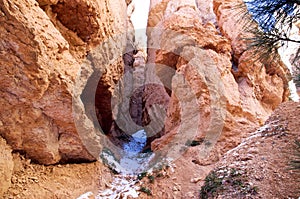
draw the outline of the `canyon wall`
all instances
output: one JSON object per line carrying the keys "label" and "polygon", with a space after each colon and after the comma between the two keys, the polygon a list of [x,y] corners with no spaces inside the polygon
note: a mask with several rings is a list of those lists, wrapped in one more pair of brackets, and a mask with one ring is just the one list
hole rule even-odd
{"label": "canyon wall", "polygon": [[0,72],[0,134],[14,150],[25,153],[27,157],[39,163],[48,164],[70,161],[89,161],[96,160],[100,152],[101,130],[93,126],[97,119],[104,124],[105,130],[109,129],[108,123],[112,122],[110,115],[110,96],[113,89],[113,85],[120,77],[124,71],[122,54],[126,47],[127,36],[126,32],[128,21],[126,10],[128,1],[118,0],[95,1],[87,0],[24,0],[18,1],[0,0],[0,61],[1,65]]}
{"label": "canyon wall", "polygon": [[[145,75],[151,76],[155,73],[166,88],[172,87],[172,93],[163,88],[163,91],[150,91],[148,95],[160,95],[156,92],[161,92],[161,96],[167,96],[171,102],[163,107],[167,112],[165,123],[165,131],[160,134],[160,138],[153,141],[151,145],[153,150],[160,151],[178,136],[185,140],[192,139],[204,143],[190,150],[197,163],[204,164],[203,159],[211,155],[209,162],[218,160],[218,156],[227,150],[237,145],[247,133],[261,125],[280,103],[287,100],[289,95],[288,87],[289,73],[285,65],[279,59],[275,62],[263,63],[256,61],[252,51],[248,50],[246,44],[241,38],[249,35],[242,28],[243,26],[234,7],[241,2],[236,0],[218,1],[186,0],[182,1],[176,0],[152,0],[148,24],[148,70],[153,71]],[[166,75],[167,70],[172,72]]]}
{"label": "canyon wall", "polygon": [[[281,61],[265,64],[253,61],[253,53],[246,49],[246,45],[240,38],[248,35],[242,29],[233,8],[238,1],[166,0],[152,0],[147,30],[148,40],[148,60],[145,69],[136,67],[138,73],[145,73],[145,77],[141,78],[142,84],[138,80],[122,78],[124,72],[131,71],[134,64],[135,49],[132,43],[133,39],[132,25],[128,20],[132,10],[127,13],[127,6],[131,1],[114,0],[110,1],[70,0],[28,0],[16,1],[0,0],[0,11],[0,50],[1,75],[0,104],[2,108],[0,115],[0,134],[15,151],[20,151],[38,163],[47,164],[70,161],[94,161],[98,157],[105,134],[112,139],[124,136],[123,131],[117,128],[115,118],[124,119],[121,123],[133,132],[142,125],[146,129],[153,151],[167,149],[168,143],[174,138],[186,141],[196,140],[205,144],[196,149],[206,155],[210,152],[212,146],[217,143],[215,150],[221,153],[237,145],[244,136],[251,130],[262,124],[274,109],[283,101],[287,100],[289,92],[287,85],[289,77],[288,71]],[[135,108],[126,106],[124,110],[117,104],[125,101],[124,97],[133,102],[139,101]],[[122,96],[131,89],[134,93],[134,85],[140,87],[132,96]]]}

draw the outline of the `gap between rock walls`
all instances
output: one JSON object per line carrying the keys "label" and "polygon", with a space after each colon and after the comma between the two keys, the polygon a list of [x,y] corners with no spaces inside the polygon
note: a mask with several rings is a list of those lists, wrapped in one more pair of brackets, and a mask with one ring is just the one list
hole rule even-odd
{"label": "gap between rock walls", "polygon": [[[136,174],[137,172],[142,170],[142,164],[144,164],[151,155],[151,151],[150,146],[151,142],[148,138],[145,129],[142,127],[149,124],[149,116],[145,107],[145,97],[144,95],[146,78],[145,69],[147,61],[147,37],[146,33],[148,21],[148,15],[150,3],[150,0],[145,1],[133,0],[128,6],[127,11],[129,22],[129,24],[126,49],[123,55],[124,71],[124,75],[118,83],[115,93],[121,93],[116,97],[125,102],[116,105],[118,113],[113,113],[113,108],[111,110],[103,109],[104,107],[115,107],[108,99],[108,103],[103,103],[102,92],[108,88],[102,89],[103,85],[100,80],[99,82],[96,95],[95,102],[96,109],[99,110],[99,123],[104,125],[103,131],[111,142],[121,151],[118,155],[111,153],[108,148],[101,153],[101,158],[104,158],[109,167],[111,167],[119,173],[130,174]],[[124,120],[117,117],[129,117],[131,118],[128,123],[141,127],[135,131],[130,129],[127,133],[126,127],[123,128],[122,123],[117,120]],[[106,117],[110,121],[104,121]],[[129,112],[124,114],[121,112]]]}

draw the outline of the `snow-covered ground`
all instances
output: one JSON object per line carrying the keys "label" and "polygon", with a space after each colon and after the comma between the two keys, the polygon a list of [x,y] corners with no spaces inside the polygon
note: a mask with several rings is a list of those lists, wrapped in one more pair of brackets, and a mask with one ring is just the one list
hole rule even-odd
{"label": "snow-covered ground", "polygon": [[120,176],[115,176],[114,179],[109,188],[103,191],[100,191],[98,195],[94,198],[99,199],[118,199],[120,198],[125,199],[130,196],[130,198],[138,198],[139,193],[138,192],[139,187],[137,186],[136,185],[137,181],[135,178],[137,177],[128,175],[127,176],[123,175],[118,175]]}
{"label": "snow-covered ground", "polygon": [[[281,47],[278,51],[284,63],[289,69],[292,75],[294,73],[293,68],[290,61],[291,54],[294,52],[296,52],[297,48],[299,48],[299,43],[298,45],[291,42],[290,41],[287,47]],[[299,96],[297,93],[296,85],[295,84],[293,80],[292,79],[289,83],[289,88],[291,93],[290,98],[294,101],[299,102]],[[299,39],[300,41],[300,37],[299,35]]]}
{"label": "snow-covered ground", "polygon": [[97,199],[127,199],[130,195],[130,198],[138,198],[139,194],[137,190],[140,188],[136,185],[137,182],[133,177],[129,176],[120,175],[115,177],[113,181],[109,186],[110,186],[108,189],[101,191],[96,195],[95,196],[92,192],[88,192],[83,194],[76,199],[88,199],[92,198]]}
{"label": "snow-covered ground", "polygon": [[[287,66],[291,73],[292,74],[294,73],[292,64],[291,63],[291,59],[292,55],[296,53],[298,48],[300,48],[300,44],[298,43],[292,42],[288,42],[287,41],[286,46],[279,48],[278,52],[279,52],[280,55],[282,60],[286,66]],[[291,94],[290,98],[294,101],[299,102],[299,96],[297,93],[297,91],[295,83],[294,83],[292,79],[289,83],[289,86]],[[299,29],[295,26],[293,26],[291,31],[290,34],[290,38],[296,40],[300,41]]]}
{"label": "snow-covered ground", "polygon": [[132,135],[133,139],[129,142],[124,144],[123,148],[125,153],[124,154],[120,161],[120,165],[123,169],[122,173],[130,174],[135,173],[141,172],[146,168],[143,168],[143,163],[147,161],[148,157],[149,159],[151,155],[150,153],[141,153],[146,144],[147,138],[145,130],[141,130]]}
{"label": "snow-covered ground", "polygon": [[110,151],[106,150],[102,151],[101,157],[108,165],[112,169],[119,173],[118,175],[115,175],[112,182],[106,190],[100,190],[96,196],[91,192],[84,193],[76,199],[88,199],[91,197],[97,199],[117,199],[121,198],[126,199],[129,195],[131,199],[132,198],[137,198],[139,194],[139,188],[137,185],[138,181],[136,175],[142,172],[147,168],[144,167],[151,157],[151,153],[141,153],[145,145],[147,140],[146,133],[143,129],[133,134],[131,140],[123,145],[122,156],[120,160],[116,160],[114,156]]}
{"label": "snow-covered ground", "polygon": [[144,130],[141,130],[132,135],[132,139],[128,142],[123,144],[123,148],[121,152],[122,156],[120,160],[116,160],[114,156],[110,151],[106,150],[102,151],[101,156],[102,159],[107,163],[110,168],[121,174],[126,175],[132,175],[140,173],[146,170],[147,170],[147,164],[151,159],[153,156],[152,152],[145,153],[141,153],[145,145],[147,140],[146,133]]}

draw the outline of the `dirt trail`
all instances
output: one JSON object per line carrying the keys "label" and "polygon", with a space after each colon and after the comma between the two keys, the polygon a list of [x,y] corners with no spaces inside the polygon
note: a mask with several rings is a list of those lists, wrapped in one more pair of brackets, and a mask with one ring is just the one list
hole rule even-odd
{"label": "dirt trail", "polygon": [[96,194],[102,187],[105,188],[111,178],[111,174],[109,170],[99,162],[89,163],[48,166],[39,165],[31,163],[30,160],[26,160],[24,157],[14,153],[14,173],[11,180],[12,181],[12,185],[4,196],[4,199],[13,198],[13,199],[18,198],[26,199],[33,198],[44,198],[42,199],[55,198],[64,199],[76,198],[86,192],[91,191]]}

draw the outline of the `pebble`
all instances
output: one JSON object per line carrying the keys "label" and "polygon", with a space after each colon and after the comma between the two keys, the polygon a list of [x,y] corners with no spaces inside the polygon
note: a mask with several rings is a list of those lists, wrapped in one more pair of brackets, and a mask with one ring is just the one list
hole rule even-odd
{"label": "pebble", "polygon": [[246,161],[251,160],[255,157],[251,154],[247,154],[246,156],[242,157],[241,156],[241,161]]}
{"label": "pebble", "polygon": [[29,177],[30,179],[37,183],[39,182],[39,181],[37,177]]}
{"label": "pebble", "polygon": [[12,175],[11,182],[14,184],[16,184],[18,181],[17,177],[13,176]]}
{"label": "pebble", "polygon": [[186,195],[187,198],[195,198],[195,194],[192,192],[188,192]]}
{"label": "pebble", "polygon": [[176,186],[174,186],[173,189],[173,191],[180,191],[180,188]]}
{"label": "pebble", "polygon": [[105,186],[108,188],[111,188],[111,184],[110,186],[107,182],[105,182]]}
{"label": "pebble", "polygon": [[13,196],[17,196],[19,193],[19,191],[17,190],[11,190]]}
{"label": "pebble", "polygon": [[257,154],[259,153],[259,150],[256,148],[249,148],[248,151],[248,153]]}
{"label": "pebble", "polygon": [[36,177],[32,177],[34,176],[30,177],[30,179],[34,180],[38,180],[38,178]]}
{"label": "pebble", "polygon": [[174,185],[173,190],[175,191],[180,191],[181,190],[181,186],[178,184],[174,182],[175,187]]}
{"label": "pebble", "polygon": [[197,178],[192,178],[191,181],[192,183],[196,183],[200,181],[202,179],[199,177]]}
{"label": "pebble", "polygon": [[257,175],[256,175],[253,177],[257,180],[262,180],[262,177]]}

